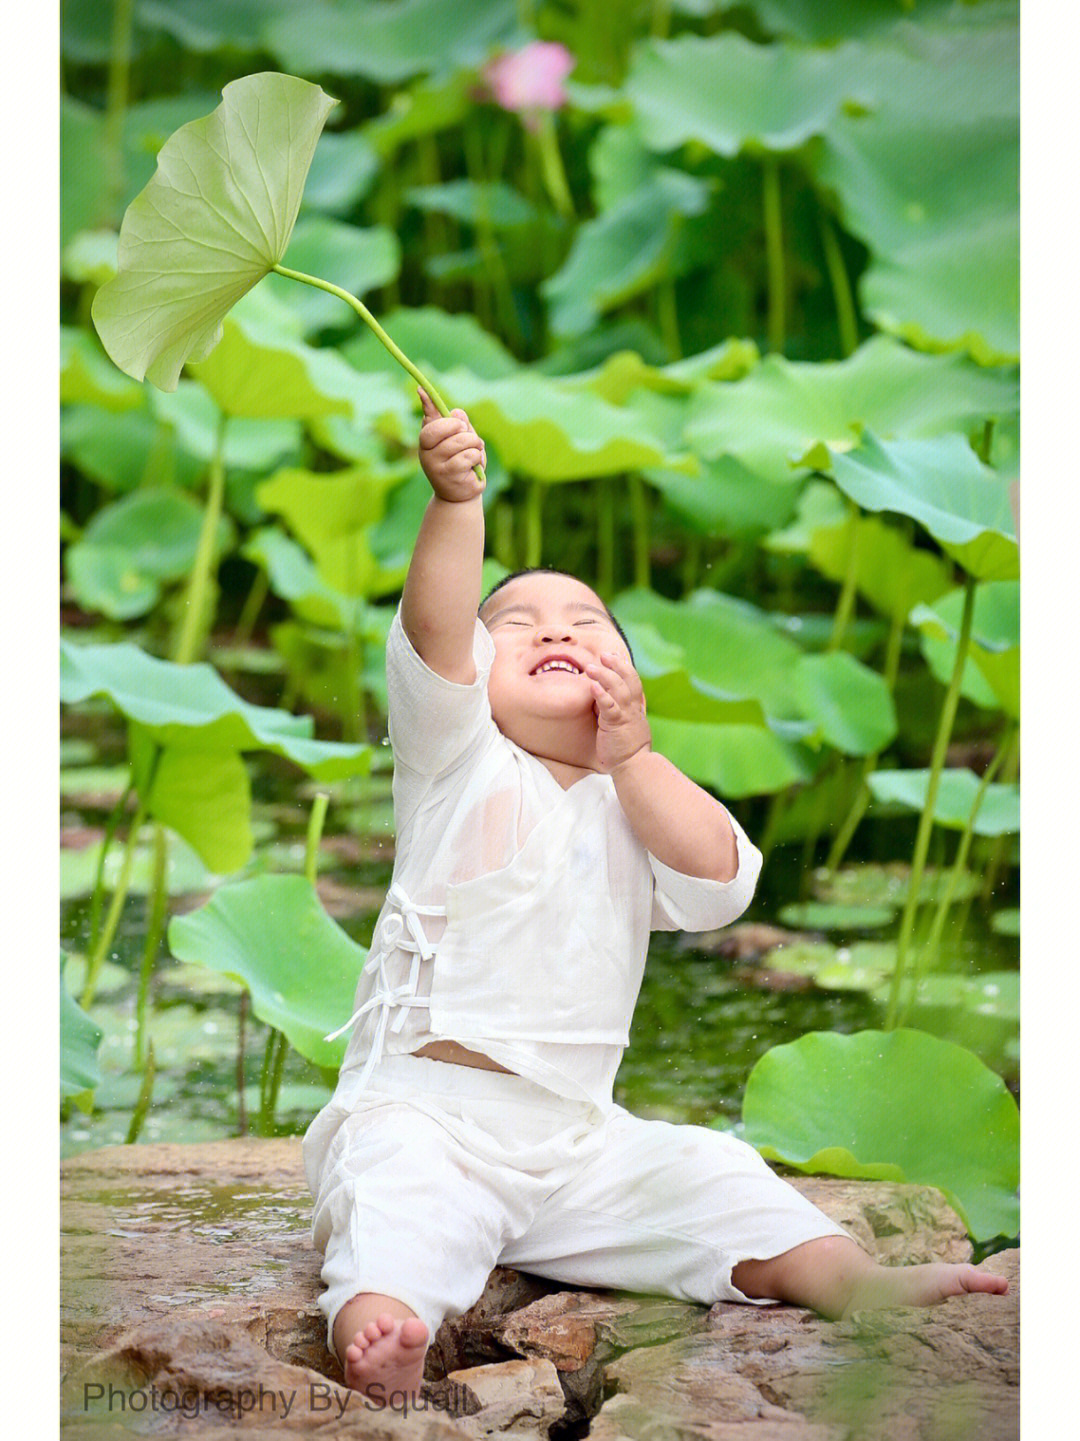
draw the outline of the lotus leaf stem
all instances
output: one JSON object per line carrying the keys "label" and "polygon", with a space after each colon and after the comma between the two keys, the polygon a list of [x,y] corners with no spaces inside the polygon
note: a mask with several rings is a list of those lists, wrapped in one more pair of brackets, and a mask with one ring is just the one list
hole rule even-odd
{"label": "lotus leaf stem", "polygon": [[147,1061],[139,1094],[125,1140],[125,1144],[134,1144],[142,1129],[151,1104],[153,1089],[156,1073],[156,1067],[152,1039],[148,1047]]}
{"label": "lotus leaf stem", "polygon": [[681,336],[679,332],[676,290],[674,278],[666,274],[655,289],[657,317],[661,333],[671,361],[678,361],[683,355]]}
{"label": "lotus leaf stem", "polygon": [[249,992],[245,989],[240,992],[238,1007],[238,1020],[236,1074],[238,1120],[238,1135],[243,1136],[248,1133],[248,1121],[245,1098],[246,1046],[247,1017],[250,1005]]}
{"label": "lotus leaf stem", "polygon": [[608,601],[614,593],[615,585],[616,529],[615,499],[612,479],[608,477],[599,477],[594,481],[596,500],[597,528],[597,585],[599,594]]}
{"label": "lotus leaf stem", "polygon": [[307,831],[305,858],[305,875],[309,883],[314,887],[317,880],[318,850],[329,802],[329,794],[318,791],[313,800]]}
{"label": "lotus leaf stem", "polygon": [[167,913],[167,862],[168,856],[165,830],[161,822],[156,822],[154,828],[153,856],[149,914],[138,988],[136,1013],[137,1017],[134,1066],[137,1071],[143,1066],[146,1037],[147,1006],[157,955],[165,929]]}
{"label": "lotus leaf stem", "polygon": [[113,0],[113,12],[107,78],[105,129],[109,155],[110,177],[110,199],[115,206],[122,204],[124,189],[123,127],[128,104],[134,0]]}
{"label": "lotus leaf stem", "polygon": [[525,530],[524,563],[526,568],[539,567],[541,563],[543,535],[542,526],[542,510],[545,488],[543,481],[533,479],[528,485],[525,501]]}
{"label": "lotus leaf stem", "polygon": [[542,179],[557,213],[565,219],[572,222],[575,218],[574,208],[557,139],[553,112],[544,110],[540,112],[535,137]]}
{"label": "lotus leaf stem", "polygon": [[101,915],[104,893],[104,876],[106,860],[122,815],[134,790],[134,780],[131,776],[120,798],[108,818],[95,870],[95,878],[91,901],[88,928],[88,949],[92,952],[96,947],[100,934]]}
{"label": "lotus leaf stem", "polygon": [[259,566],[239,616],[232,643],[236,646],[245,646],[251,638],[256,620],[269,591],[269,575],[266,569]]}
{"label": "lotus leaf stem", "polygon": [[832,222],[824,210],[819,210],[819,223],[826,266],[833,292],[841,350],[845,357],[850,356],[858,347],[858,328],[857,315],[849,279],[840,246]]}
{"label": "lotus leaf stem", "polygon": [[775,156],[767,155],[763,163],[763,201],[767,272],[767,331],[769,350],[781,354],[784,349],[786,333],[786,284],[784,246],[782,228],[782,209],[779,165]]}
{"label": "lotus leaf stem", "polygon": [[934,967],[945,922],[953,903],[960,879],[965,872],[976,821],[988,788],[1001,767],[1008,753],[1015,728],[1012,724],[980,780],[957,850],[946,884],[940,897],[926,941],[919,954],[913,967],[907,999],[902,1011],[900,1024],[905,1025],[916,998],[919,983],[925,974]]}
{"label": "lotus leaf stem", "polygon": [[[880,760],[881,750],[864,758],[855,795],[849,811],[834,840],[825,862],[825,867],[830,877],[835,874],[868,807],[870,799],[869,778]],[[886,651],[883,675],[890,694],[894,693],[899,667],[905,621],[902,614],[898,612],[892,616]]]}
{"label": "lotus leaf stem", "polygon": [[[450,415],[450,409],[432,382],[421,372],[395,343],[363,303],[347,291],[328,281],[292,269],[276,263],[272,268],[275,273],[333,294],[351,306],[395,359],[428,395],[442,416]],[[485,478],[482,466],[478,465],[473,469],[482,482]]]}
{"label": "lotus leaf stem", "polygon": [[651,588],[651,563],[650,559],[651,539],[650,529],[651,521],[649,498],[644,479],[639,475],[631,475],[629,482],[630,504],[633,529],[634,585],[646,589]]}
{"label": "lotus leaf stem", "polygon": [[88,1010],[93,1000],[98,976],[105,957],[113,941],[125,901],[129,890],[134,853],[138,833],[147,815],[146,801],[141,800],[131,824],[124,849],[120,875],[113,893],[103,928],[89,960],[84,988],[79,1002],[84,1010]]}
{"label": "lotus leaf stem", "polygon": [[953,669],[940,714],[938,728],[932,752],[926,797],[917,832],[908,891],[900,924],[893,974],[891,979],[885,1029],[893,1029],[897,1024],[901,984],[913,931],[914,921],[930,838],[933,830],[935,809],[941,774],[959,700],[963,674],[969,651],[976,592],[976,579],[969,575],[966,580],[963,611]]}
{"label": "lotus leaf stem", "polygon": [[208,494],[186,599],[185,615],[175,654],[176,664],[188,665],[196,659],[202,638],[212,621],[208,621],[209,595],[214,554],[223,507],[226,477],[224,451],[226,417],[224,413],[218,416],[213,457],[210,464]]}
{"label": "lotus leaf stem", "polygon": [[287,1037],[278,1029],[272,1028],[268,1037],[263,1066],[263,1084],[258,1127],[260,1136],[268,1136],[272,1134],[275,1121],[275,1115],[288,1045]]}
{"label": "lotus leaf stem", "polygon": [[849,512],[845,529],[848,543],[847,560],[843,582],[838,596],[830,639],[826,650],[833,652],[840,649],[854,610],[858,580],[860,543],[862,533],[859,508],[853,501],[848,500]]}

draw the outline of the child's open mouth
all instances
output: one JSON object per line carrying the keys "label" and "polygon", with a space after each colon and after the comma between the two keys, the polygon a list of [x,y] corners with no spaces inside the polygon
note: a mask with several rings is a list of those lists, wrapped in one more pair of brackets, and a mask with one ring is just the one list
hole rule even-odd
{"label": "child's open mouth", "polygon": [[563,656],[549,656],[537,665],[529,674],[534,675],[556,673],[560,672],[575,675],[583,674],[582,668],[578,663],[569,657]]}

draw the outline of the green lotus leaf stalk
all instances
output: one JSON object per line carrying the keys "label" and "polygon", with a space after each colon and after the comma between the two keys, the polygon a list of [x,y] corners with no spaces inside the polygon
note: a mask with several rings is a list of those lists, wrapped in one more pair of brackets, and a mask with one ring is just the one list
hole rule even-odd
{"label": "green lotus leaf stalk", "polygon": [[336,101],[316,85],[291,75],[265,71],[240,78],[223,87],[221,104],[209,115],[182,126],[161,147],[154,176],[127,209],[120,229],[117,276],[99,289],[92,306],[93,321],[108,355],[123,372],[167,391],[175,390],[184,364],[204,360],[222,338],[224,319],[234,305],[271,271],[336,295],[351,307],[446,416],[450,410],[432,383],[393,342],[366,307],[356,298],[333,283],[283,266],[317,141]]}

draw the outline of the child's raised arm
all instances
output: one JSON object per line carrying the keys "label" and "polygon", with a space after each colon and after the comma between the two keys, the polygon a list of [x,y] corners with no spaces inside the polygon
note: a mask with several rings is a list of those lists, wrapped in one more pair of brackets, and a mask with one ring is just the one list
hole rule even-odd
{"label": "child's raised arm", "polygon": [[475,623],[481,596],[481,572],[484,546],[483,485],[473,468],[486,463],[485,447],[461,409],[443,418],[424,391],[419,391],[425,414],[419,440],[419,459],[434,493],[423,518],[404,587],[401,610],[403,627],[413,647],[429,668],[450,681],[469,685],[476,677],[472,654]]}

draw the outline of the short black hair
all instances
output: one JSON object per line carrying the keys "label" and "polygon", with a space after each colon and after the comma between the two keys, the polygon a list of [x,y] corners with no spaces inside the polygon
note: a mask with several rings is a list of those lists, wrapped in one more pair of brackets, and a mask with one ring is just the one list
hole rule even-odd
{"label": "short black hair", "polygon": [[[581,579],[555,567],[538,566],[525,568],[509,573],[495,584],[482,599],[479,607],[481,611],[491,597],[503,587],[520,577],[533,574],[549,574],[566,576],[572,579]],[[635,664],[632,648],[622,627],[610,609],[601,598],[601,602],[607,615],[630,655],[631,663]]]}

